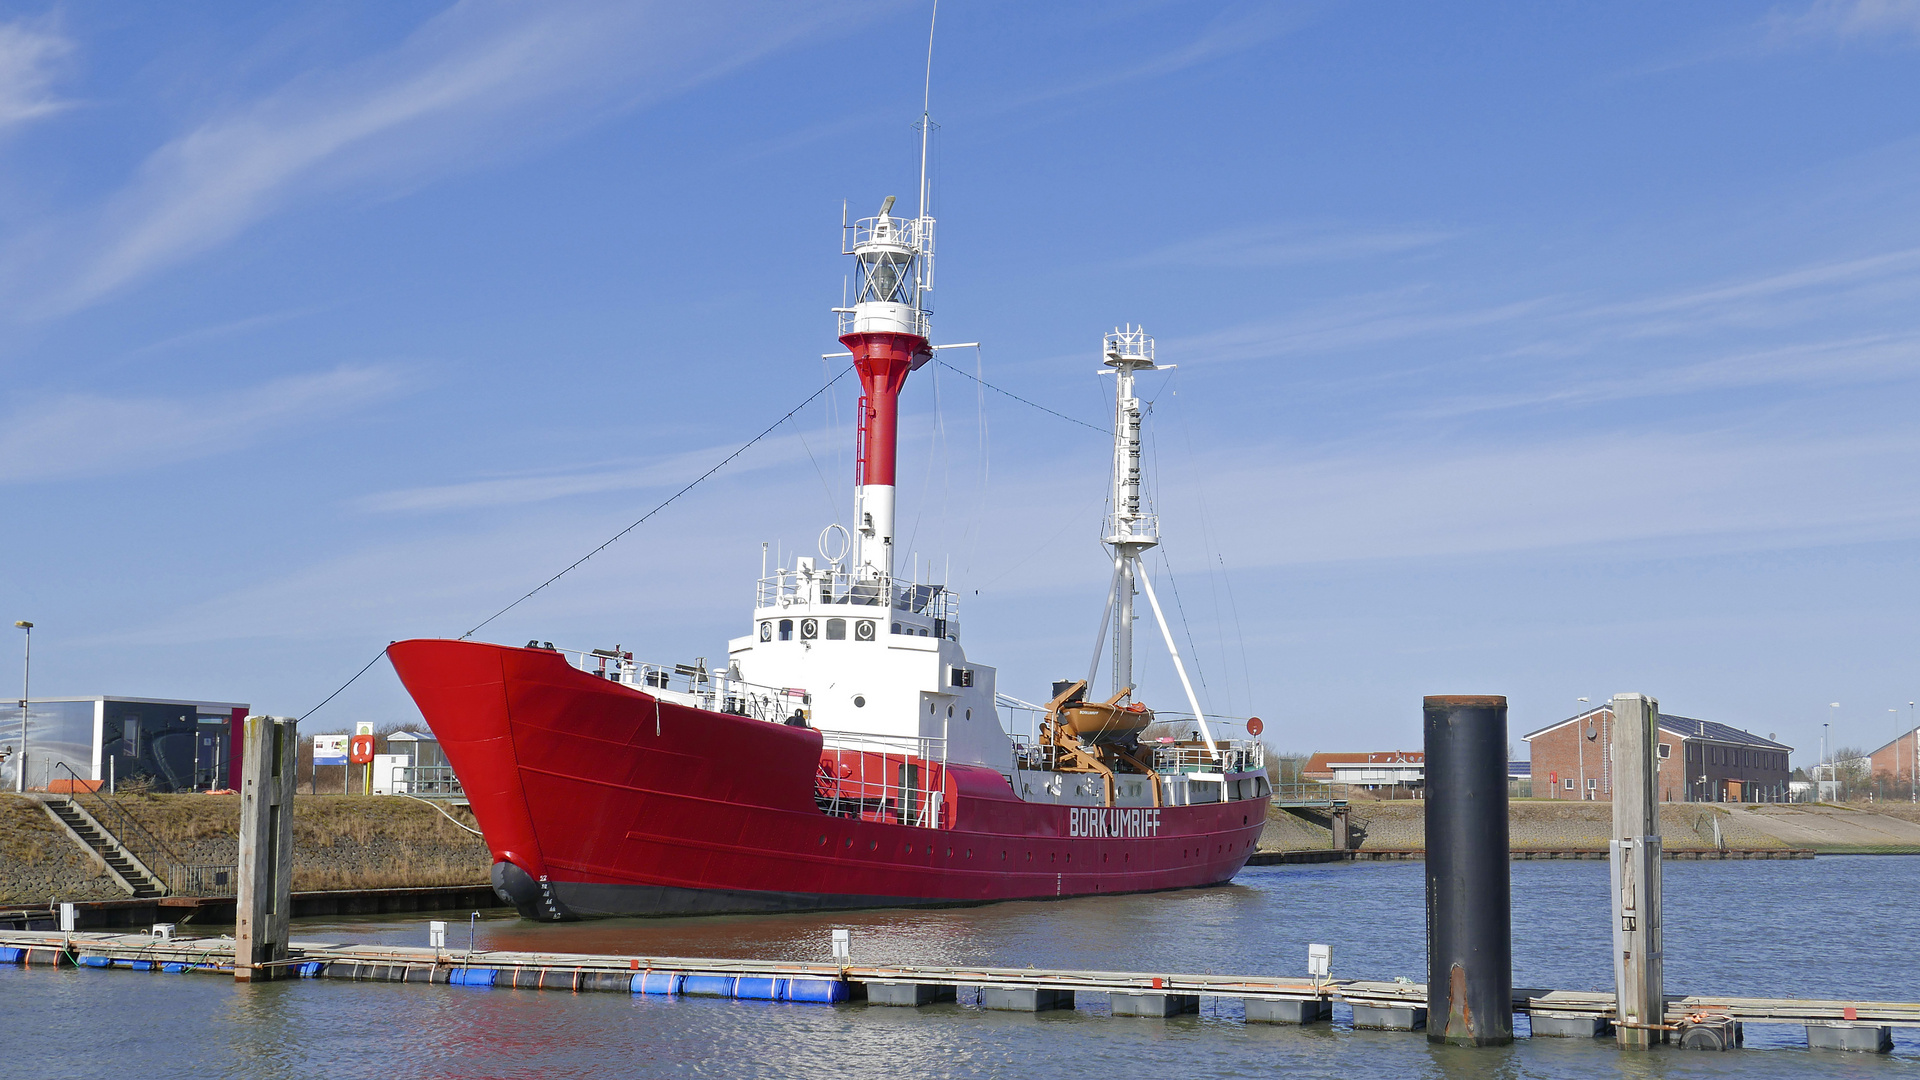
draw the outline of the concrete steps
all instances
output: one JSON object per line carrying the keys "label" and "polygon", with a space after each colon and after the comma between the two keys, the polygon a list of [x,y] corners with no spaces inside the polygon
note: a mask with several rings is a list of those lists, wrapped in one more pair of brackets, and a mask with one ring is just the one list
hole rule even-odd
{"label": "concrete steps", "polygon": [[72,797],[48,796],[42,800],[42,805],[68,835],[102,861],[121,887],[133,897],[143,899],[168,895],[168,888],[107,829]]}

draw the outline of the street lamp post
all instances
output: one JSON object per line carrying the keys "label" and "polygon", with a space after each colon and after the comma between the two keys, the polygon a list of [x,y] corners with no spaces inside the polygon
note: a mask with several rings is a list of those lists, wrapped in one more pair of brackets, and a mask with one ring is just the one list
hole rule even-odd
{"label": "street lamp post", "polygon": [[1835,784],[1836,799],[1840,794],[1835,765],[1832,756],[1832,748],[1829,739],[1831,720],[1837,717],[1837,713],[1840,703],[1830,703],[1830,721],[1823,724],[1822,747],[1822,755],[1825,765],[1827,779]]}
{"label": "street lamp post", "polygon": [[[1584,767],[1584,747],[1586,739],[1585,732],[1576,725],[1578,770],[1577,775],[1579,784],[1576,794],[1576,800],[1586,800],[1586,793]],[[1589,698],[1581,697],[1576,700],[1582,704],[1589,704]]]}
{"label": "street lamp post", "polygon": [[30,687],[31,631],[34,624],[30,621],[20,620],[15,622],[15,626],[25,631],[22,698],[20,702],[21,718],[21,734],[16,771],[16,787],[18,792],[24,794],[26,790],[27,748],[27,736]]}

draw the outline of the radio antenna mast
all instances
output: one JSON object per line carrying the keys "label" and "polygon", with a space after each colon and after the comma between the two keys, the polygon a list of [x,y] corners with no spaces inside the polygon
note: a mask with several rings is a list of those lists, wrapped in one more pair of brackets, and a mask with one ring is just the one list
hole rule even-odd
{"label": "radio antenna mast", "polygon": [[925,81],[923,89],[923,117],[920,125],[922,137],[920,161],[919,202],[918,217],[924,219],[927,214],[928,191],[927,184],[927,170],[930,123],[930,88],[935,26],[937,25],[937,12],[938,0],[934,0],[932,15],[930,20]]}

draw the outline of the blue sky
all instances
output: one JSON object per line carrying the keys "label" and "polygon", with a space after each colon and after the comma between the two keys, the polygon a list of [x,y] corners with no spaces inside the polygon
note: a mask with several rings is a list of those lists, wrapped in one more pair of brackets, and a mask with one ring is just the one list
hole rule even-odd
{"label": "blue sky", "polygon": [[[937,339],[985,343],[947,362],[1095,424],[1107,409],[1096,346],[1115,323],[1144,323],[1178,371],[1148,384],[1167,576],[1213,710],[1266,717],[1274,745],[1297,750],[1415,748],[1422,693],[1507,693],[1517,736],[1616,691],[1653,692],[1668,710],[1777,733],[1809,757],[1836,700],[1836,742],[1878,746],[1920,691],[1914,656],[1920,617],[1920,5],[1909,0],[1721,5],[1018,4],[948,0],[935,46]],[[821,386],[843,279],[838,217],[912,192],[926,4],[388,3],[204,4],[169,10],[9,4],[0,9],[0,382],[0,615],[36,621],[35,692],[239,699],[274,713],[304,713],[393,638],[457,635],[652,507]],[[1085,666],[1106,575],[1097,538],[1107,453],[1103,438],[930,366],[908,383],[901,462],[902,547],[954,574],[968,650],[1025,698]],[[689,661],[745,631],[761,541],[811,553],[820,526],[848,513],[853,392],[845,381],[720,474],[483,634]],[[384,664],[308,722],[309,731],[414,715]],[[1172,671],[1156,658],[1142,670],[1148,699],[1177,708]]]}

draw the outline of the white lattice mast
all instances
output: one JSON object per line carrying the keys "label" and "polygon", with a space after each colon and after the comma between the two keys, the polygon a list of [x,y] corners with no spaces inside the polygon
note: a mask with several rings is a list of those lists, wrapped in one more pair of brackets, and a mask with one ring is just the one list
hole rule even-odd
{"label": "white lattice mast", "polygon": [[[1143,371],[1171,370],[1174,365],[1156,365],[1154,338],[1130,324],[1103,337],[1103,361],[1116,377],[1111,506],[1103,539],[1114,555],[1114,572],[1098,638],[1104,639],[1110,627],[1113,637],[1112,693],[1118,695],[1133,688],[1133,657],[1134,597],[1144,590],[1202,734],[1211,752],[1219,753],[1150,580],[1141,563],[1141,554],[1159,544],[1158,521],[1144,490],[1141,437],[1142,404],[1136,394],[1136,376]],[[1092,687],[1104,640],[1097,640],[1087,682]]]}

